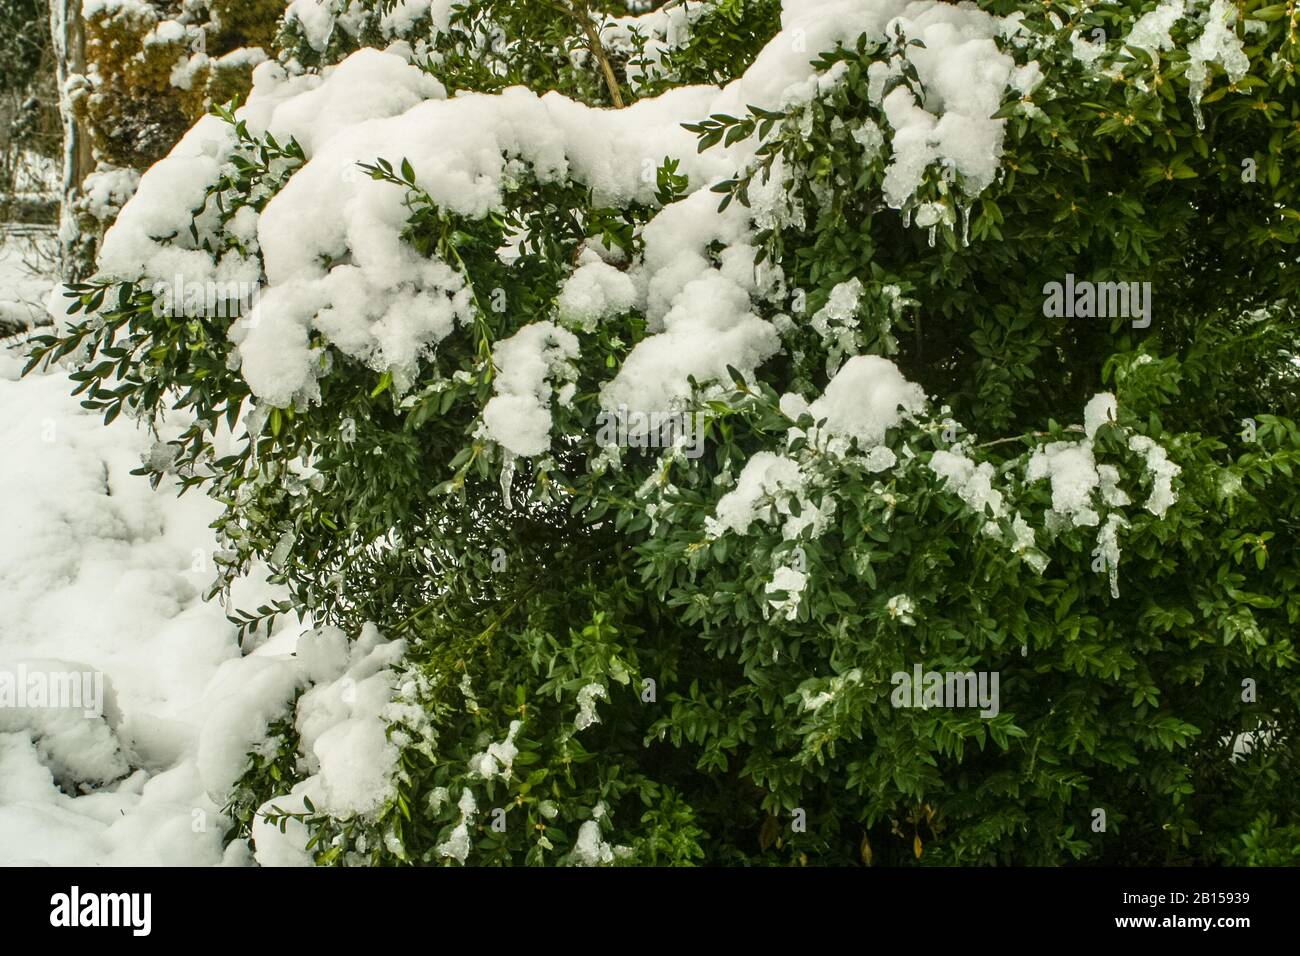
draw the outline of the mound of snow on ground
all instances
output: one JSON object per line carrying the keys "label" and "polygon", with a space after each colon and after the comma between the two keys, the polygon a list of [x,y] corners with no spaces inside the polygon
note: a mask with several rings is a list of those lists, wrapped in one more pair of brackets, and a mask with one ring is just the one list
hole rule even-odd
{"label": "mound of snow on ground", "polygon": [[[180,498],[166,481],[154,492],[145,478],[129,475],[154,443],[148,433],[122,418],[105,428],[99,417],[80,408],[61,369],[19,380],[20,352],[0,348],[0,651],[0,864],[99,865],[200,865],[309,862],[300,842],[266,826],[255,848],[239,840],[222,850],[229,821],[220,813],[250,751],[265,742],[267,723],[283,717],[301,691],[297,715],[313,801],[335,812],[366,812],[384,800],[393,758],[380,715],[391,696],[391,665],[405,646],[386,642],[371,628],[351,645],[338,630],[305,631],[299,623],[284,620],[262,644],[245,654],[220,605],[203,601],[200,594],[211,580],[215,504],[199,493]],[[27,691],[68,673],[101,676],[103,699],[94,706],[55,706]],[[255,606],[274,596],[267,584],[247,581],[234,594],[238,606]],[[17,677],[23,677],[25,699],[13,699]]]}

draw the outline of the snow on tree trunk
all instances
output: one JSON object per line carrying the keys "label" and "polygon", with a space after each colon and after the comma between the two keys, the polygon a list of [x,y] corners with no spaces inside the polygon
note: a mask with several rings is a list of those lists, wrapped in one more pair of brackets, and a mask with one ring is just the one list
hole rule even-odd
{"label": "snow on tree trunk", "polygon": [[75,111],[75,91],[84,80],[85,62],[84,31],[81,0],[50,0],[50,22],[64,143],[59,228],[59,278],[66,283],[80,280],[93,270],[93,238],[83,234],[76,215],[76,204],[81,194],[82,184],[93,164],[89,140],[84,134]]}

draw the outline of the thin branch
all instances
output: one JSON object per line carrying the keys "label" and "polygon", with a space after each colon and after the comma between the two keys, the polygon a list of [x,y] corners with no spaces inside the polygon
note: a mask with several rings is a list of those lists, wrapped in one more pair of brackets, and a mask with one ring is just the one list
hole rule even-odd
{"label": "thin branch", "polygon": [[584,18],[584,28],[587,34],[592,52],[598,61],[602,69],[606,84],[609,89],[614,107],[620,109],[624,107],[619,86],[612,67],[604,51],[594,23],[588,18]]}
{"label": "thin branch", "polygon": [[[1041,431],[1035,431],[1023,435],[1011,436],[990,441],[975,445],[974,448],[987,448],[1011,442],[1023,441],[1027,438],[1034,437],[1049,437],[1052,433]],[[1076,432],[1080,432],[1084,431],[1083,426],[1073,425],[1065,427],[1065,431]]]}
{"label": "thin branch", "polygon": [[588,0],[571,0],[572,6],[559,2],[550,4],[556,9],[561,11],[577,22],[584,32],[588,41],[588,48],[599,64],[614,107],[620,109],[624,107],[619,84],[611,64],[603,48],[596,25],[590,16]]}

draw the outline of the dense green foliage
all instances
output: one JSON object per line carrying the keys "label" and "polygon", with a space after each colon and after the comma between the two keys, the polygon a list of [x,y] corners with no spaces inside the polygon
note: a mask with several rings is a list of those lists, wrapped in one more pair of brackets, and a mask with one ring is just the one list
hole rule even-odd
{"label": "dense green foliage", "polygon": [[[74,354],[87,407],[152,419],[168,408],[192,409],[196,420],[163,466],[222,500],[225,580],[265,558],[292,598],[238,619],[248,628],[295,608],[355,633],[367,621],[409,642],[407,666],[426,720],[392,728],[403,742],[396,798],[371,819],[306,814],[320,862],[434,862],[460,816],[455,795],[472,786],[481,808],[506,808],[504,832],[479,820],[469,863],[562,863],[594,807],[607,838],[642,864],[1294,863],[1300,797],[1300,665],[1292,637],[1300,617],[1297,364],[1300,112],[1296,5],[1243,0],[1250,71],[1235,84],[1213,69],[1200,128],[1190,102],[1183,41],[1159,59],[1111,40],[1101,73],[1071,55],[1072,31],[1121,37],[1150,2],[1063,6],[1000,0],[979,5],[1001,15],[1021,10],[1048,82],[1030,97],[1007,96],[1003,175],[971,202],[960,179],[935,163],[903,215],[879,198],[888,159],[845,132],[868,119],[888,128],[866,76],[903,38],[808,54],[847,71],[843,84],[791,111],[697,118],[701,150],[745,138],[762,142],[754,165],[715,189],[718,203],[747,205],[779,156],[786,200],[809,212],[758,231],[759,260],[781,266],[786,296],[756,307],[766,319],[821,310],[838,284],[857,277],[866,291],[851,352],[887,355],[937,402],[885,440],[901,464],[887,472],[790,430],[815,424],[782,411],[781,395],[824,392],[830,346],[806,321],[784,325],[782,354],[720,388],[698,390],[696,408],[709,413],[706,453],[698,461],[628,451],[616,467],[594,446],[599,387],[649,332],[637,311],[582,331],[573,405],[555,408],[553,454],[518,464],[477,430],[493,388],[493,344],[550,316],[582,242],[595,235],[634,260],[646,221],[695,190],[669,158],[657,169],[658,203],[599,207],[585,183],[521,177],[498,212],[474,221],[441,211],[399,155],[377,155],[368,172],[408,197],[407,243],[467,276],[477,303],[473,325],[443,341],[407,390],[319,340],[332,362],[316,403],[261,409],[240,452],[217,458],[213,435],[247,409],[248,387],[233,369],[227,319],[156,316],[148,289],[108,281],[79,288],[83,322],[37,341],[33,362]],[[1130,436],[1155,439],[1181,469],[1168,513],[1126,510],[1117,591],[1095,565],[1096,527],[1066,526],[1036,538],[1043,571],[1006,547],[1012,520],[972,510],[925,463],[953,443],[992,467],[1008,500],[1038,528],[1053,504],[1051,488],[1019,477],[1045,442],[1076,440],[1084,402],[1103,389],[1116,394],[1118,419],[1097,429],[1094,454],[1115,469],[1135,503],[1153,490]],[[572,17],[545,4],[469,3],[428,68],[452,90],[523,84],[604,106],[611,96],[594,63],[567,55],[590,42]],[[743,534],[710,535],[705,524],[747,460],[768,449],[797,459],[818,506],[835,499],[825,532],[788,539],[780,524],[807,502],[780,500]],[[722,82],[744,70],[778,26],[772,3],[721,3],[646,96],[676,82]],[[921,661],[931,670],[1000,672],[1001,713],[892,708],[890,676]],[[1153,284],[1154,322],[1044,317],[1042,288],[1068,274]],[[242,205],[260,209],[304,160],[301,149],[246,132],[236,167],[208,195],[226,223]],[[482,781],[467,768],[489,742],[505,740],[518,720],[513,777]],[[772,569],[797,561],[809,578],[795,614],[773,613]],[[251,763],[240,821],[271,787],[265,756]],[[478,57],[469,34],[489,23],[503,41],[500,64]],[[598,721],[575,732],[575,697],[599,685]],[[907,222],[924,203],[941,210],[930,231]],[[496,252],[522,233],[519,258],[505,263]],[[211,250],[238,239],[219,231],[202,239]],[[638,96],[618,62],[623,96]]]}

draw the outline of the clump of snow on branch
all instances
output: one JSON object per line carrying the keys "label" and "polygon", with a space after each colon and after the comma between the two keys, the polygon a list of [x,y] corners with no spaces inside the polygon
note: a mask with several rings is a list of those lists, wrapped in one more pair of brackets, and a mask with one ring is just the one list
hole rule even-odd
{"label": "clump of snow on branch", "polygon": [[470,772],[486,780],[497,777],[509,779],[514,759],[518,753],[518,748],[515,743],[515,739],[522,726],[520,721],[514,719],[509,726],[506,737],[502,741],[490,743],[485,750],[471,757],[469,763]]}
{"label": "clump of snow on branch", "polygon": [[581,731],[600,721],[596,711],[597,700],[608,700],[608,692],[603,685],[594,682],[583,686],[577,694],[578,712],[574,721],[574,730]]}
{"label": "clump of snow on branch", "polygon": [[549,322],[538,322],[526,326],[510,338],[496,343],[493,354],[498,373],[494,381],[495,396],[485,406],[483,417],[488,434],[512,453],[521,456],[534,456],[544,454],[550,448],[552,419],[550,406],[555,383],[560,383],[558,400],[561,405],[568,405],[573,398],[575,373],[572,364],[579,354],[579,343],[574,334]]}

